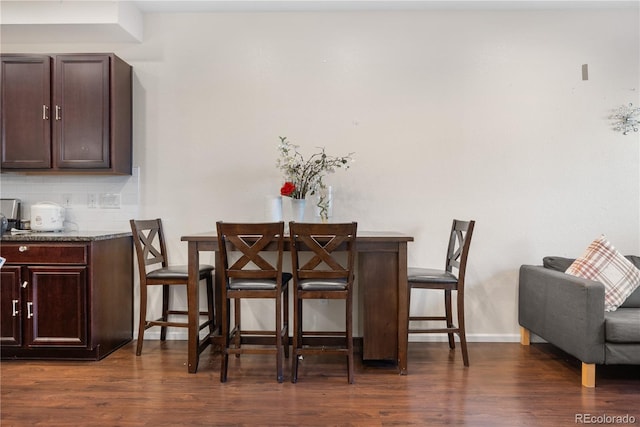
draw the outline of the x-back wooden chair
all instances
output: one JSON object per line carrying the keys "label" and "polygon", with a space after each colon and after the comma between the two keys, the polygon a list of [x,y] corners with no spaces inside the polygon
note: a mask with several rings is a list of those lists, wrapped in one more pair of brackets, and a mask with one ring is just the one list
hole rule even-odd
{"label": "x-back wooden chair", "polygon": [[[469,360],[467,347],[464,312],[466,267],[475,221],[464,221],[453,219],[444,270],[425,268],[408,268],[409,306],[413,289],[432,289],[444,291],[445,314],[433,316],[413,314],[408,316],[409,324],[408,333],[448,333],[449,348],[455,349],[454,334],[458,334],[462,353],[464,366],[469,366]],[[446,322],[446,327],[442,328],[411,326],[412,322],[441,321]],[[452,291],[456,291],[457,319],[457,325],[453,323]],[[457,275],[453,272],[457,269]]]}
{"label": "x-back wooden chair", "polygon": [[[348,383],[354,382],[353,338],[353,291],[356,235],[358,223],[302,223],[290,222],[291,251],[294,280],[294,328],[292,370],[292,382],[297,382],[299,360],[304,354],[338,354],[347,356]],[[345,299],[345,331],[316,331],[306,330],[303,326],[303,301],[313,299]],[[339,343],[335,346],[317,346],[305,339],[314,337],[336,337]],[[302,262],[302,252],[311,252],[311,258]]]}
{"label": "x-back wooden chair", "polygon": [[[188,282],[188,269],[186,265],[169,265],[165,240],[161,219],[137,220],[131,219],[130,224],[137,256],[140,284],[140,318],[136,351],[136,355],[141,355],[145,330],[155,326],[161,326],[161,341],[166,340],[167,328],[172,327],[188,328],[188,322],[172,321],[168,318],[173,315],[188,316],[188,310],[174,310],[170,308],[170,287],[177,285],[186,287]],[[207,298],[208,311],[198,311],[200,316],[206,316],[207,320],[200,324],[199,329],[201,330],[208,326],[210,334],[214,333],[215,327],[215,322],[213,298],[213,278],[212,273],[214,266],[204,264],[199,266],[199,280],[206,280]],[[148,294],[147,290],[149,286],[162,286],[162,310],[161,317],[153,320],[147,320]]]}
{"label": "x-back wooden chair", "polygon": [[[277,382],[283,382],[283,356],[289,356],[288,284],[292,275],[282,271],[284,243],[284,223],[229,223],[220,221],[216,223],[222,265],[217,268],[222,271],[223,282],[222,289],[222,320],[223,352],[221,360],[220,381],[226,383],[227,377],[229,354],[276,354]],[[273,299],[275,303],[275,326],[273,330],[246,330],[242,328],[241,299]],[[243,339],[268,337],[267,346],[243,345]],[[234,326],[231,330],[230,319],[231,300],[234,301]],[[275,256],[275,262],[269,261],[265,255],[268,253]]]}

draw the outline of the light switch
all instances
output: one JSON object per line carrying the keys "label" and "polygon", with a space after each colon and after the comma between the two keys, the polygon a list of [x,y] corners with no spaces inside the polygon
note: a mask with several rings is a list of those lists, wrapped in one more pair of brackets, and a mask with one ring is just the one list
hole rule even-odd
{"label": "light switch", "polygon": [[87,207],[93,209],[97,208],[97,200],[98,198],[96,193],[89,193],[87,196]]}

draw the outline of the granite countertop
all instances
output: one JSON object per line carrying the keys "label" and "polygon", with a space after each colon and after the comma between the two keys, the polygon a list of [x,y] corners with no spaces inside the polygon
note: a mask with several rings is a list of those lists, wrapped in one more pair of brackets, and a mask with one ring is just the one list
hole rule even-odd
{"label": "granite countertop", "polygon": [[0,238],[1,242],[75,242],[105,240],[130,236],[133,234],[129,231],[105,231],[82,230],[78,231],[44,232],[34,232],[36,231],[26,232],[22,231],[15,233],[8,231]]}

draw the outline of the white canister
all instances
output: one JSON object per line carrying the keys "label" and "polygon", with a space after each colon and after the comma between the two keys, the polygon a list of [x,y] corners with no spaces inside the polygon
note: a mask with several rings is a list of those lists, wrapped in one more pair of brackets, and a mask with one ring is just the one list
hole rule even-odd
{"label": "white canister", "polygon": [[50,202],[39,202],[31,206],[31,229],[34,231],[60,231],[64,230],[64,221],[65,215],[63,207],[56,203]]}

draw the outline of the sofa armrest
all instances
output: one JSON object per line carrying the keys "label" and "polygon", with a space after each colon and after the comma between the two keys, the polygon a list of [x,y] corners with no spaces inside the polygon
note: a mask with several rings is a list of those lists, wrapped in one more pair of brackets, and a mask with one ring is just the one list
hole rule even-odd
{"label": "sofa armrest", "polygon": [[583,362],[600,364],[604,363],[604,286],[599,282],[580,278],[539,266],[524,265],[520,267],[519,282],[519,310],[518,317],[520,325]]}

